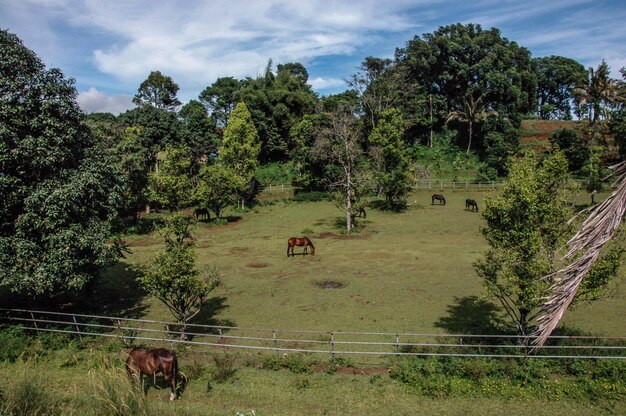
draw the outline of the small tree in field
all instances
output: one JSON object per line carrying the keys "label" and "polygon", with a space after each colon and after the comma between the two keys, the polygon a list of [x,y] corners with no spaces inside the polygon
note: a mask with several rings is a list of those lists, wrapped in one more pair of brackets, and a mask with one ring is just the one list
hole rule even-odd
{"label": "small tree in field", "polygon": [[186,324],[199,313],[209,293],[220,284],[220,275],[216,268],[211,268],[206,275],[202,275],[195,267],[196,256],[193,248],[194,244],[189,229],[189,221],[183,216],[176,214],[166,220],[165,226],[158,231],[165,239],[165,249],[157,254],[145,265],[139,268],[143,275],[138,279],[146,290],[165,304],[176,320],[183,326],[181,338],[185,338]]}
{"label": "small tree in field", "polygon": [[410,179],[410,161],[407,148],[402,138],[404,131],[404,124],[401,114],[397,109],[392,108],[382,112],[378,124],[373,130],[369,137],[370,143],[376,146],[380,161],[379,165],[380,169],[375,174],[376,180],[385,197],[385,205],[387,209],[396,210],[406,208],[406,196],[411,188]]}
{"label": "small tree in field", "polygon": [[244,179],[238,175],[229,168],[218,164],[213,165],[207,165],[202,167],[198,176],[197,184],[195,190],[195,198],[200,206],[205,207],[213,212],[218,220],[221,218],[224,209],[236,201],[239,190],[245,187]]}
{"label": "small tree in field", "polygon": [[519,335],[528,335],[530,322],[548,288],[548,282],[541,278],[554,269],[554,254],[564,242],[568,228],[566,221],[570,214],[565,196],[565,185],[569,177],[567,169],[567,161],[561,152],[540,162],[529,156],[512,165],[508,178],[499,194],[487,198],[485,210],[482,215],[487,223],[481,230],[490,247],[482,259],[476,262],[474,266],[486,289],[488,295],[498,299],[517,327]]}

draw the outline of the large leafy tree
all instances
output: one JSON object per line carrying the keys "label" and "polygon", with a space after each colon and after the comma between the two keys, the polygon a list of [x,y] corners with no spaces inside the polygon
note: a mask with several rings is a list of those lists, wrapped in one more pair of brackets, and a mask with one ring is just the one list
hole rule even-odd
{"label": "large leafy tree", "polygon": [[378,123],[369,136],[369,143],[374,146],[371,150],[378,150],[374,153],[379,155],[378,169],[374,174],[380,188],[385,198],[385,205],[387,209],[396,210],[404,208],[406,204],[406,196],[411,189],[410,178],[410,160],[407,146],[402,139],[405,125],[400,113],[395,107],[382,112]]}
{"label": "large leafy tree", "polygon": [[[497,28],[486,30],[476,24],[455,24],[442,27],[435,31],[410,40],[405,47],[396,50],[396,67],[398,85],[395,89],[402,100],[394,103],[395,107],[403,109],[405,119],[416,118],[418,129],[410,133],[425,138],[430,128],[442,129],[450,112],[462,110],[470,97],[483,97],[482,101],[489,104],[489,108],[518,127],[523,115],[533,112],[536,105],[536,79],[530,64],[530,54],[528,50],[502,36]],[[482,134],[488,133],[483,129]]]}
{"label": "large leafy tree", "polygon": [[115,206],[121,184],[107,157],[83,122],[84,116],[76,102],[76,92],[72,80],[66,79],[59,69],[47,69],[34,53],[24,46],[18,37],[5,31],[0,31],[0,195],[0,283],[16,291],[35,295],[80,288],[97,276],[100,269],[115,260],[119,252],[111,241],[109,222],[115,212]]}
{"label": "large leafy tree", "polygon": [[238,193],[240,205],[243,207],[245,203],[245,194],[247,190],[247,186],[253,178],[255,170],[259,162],[260,145],[259,136],[251,115],[244,103],[239,103],[232,113],[227,127],[224,133],[223,141],[219,156],[219,162],[230,168],[243,180],[240,182],[246,185]]}
{"label": "large leafy tree", "polygon": [[172,111],[177,109],[182,104],[176,96],[180,87],[175,83],[171,77],[163,74],[159,71],[152,71],[146,80],[141,83],[136,94],[133,99],[133,103],[139,106],[148,105],[161,109]]}
{"label": "large leafy tree", "polygon": [[531,61],[533,70],[537,78],[537,111],[540,117],[545,120],[552,119],[571,120],[572,116],[573,89],[585,83],[587,79],[587,73],[583,65],[570,58],[558,56],[551,56],[547,57],[535,58]]}
{"label": "large leafy tree", "polygon": [[203,157],[211,158],[217,156],[218,141],[218,137],[215,124],[212,119],[208,116],[206,108],[197,100],[191,100],[181,108],[178,114],[183,129],[182,134],[182,141],[188,146],[192,153],[194,158],[197,160]]}
{"label": "large leafy tree", "polygon": [[200,93],[199,98],[200,102],[205,105],[215,123],[218,128],[225,128],[230,117],[230,114],[237,104],[237,100],[236,95],[241,87],[241,82],[231,77],[220,77],[213,84],[207,87]]}
{"label": "large leafy tree", "polygon": [[166,219],[164,226],[158,231],[164,238],[165,248],[139,269],[142,274],[139,280],[146,290],[166,305],[176,320],[182,324],[181,338],[185,338],[185,332],[187,323],[200,312],[207,297],[220,283],[220,275],[216,268],[211,268],[205,274],[198,271],[195,266],[196,256],[193,248],[194,244],[190,229],[189,219],[176,214]]}

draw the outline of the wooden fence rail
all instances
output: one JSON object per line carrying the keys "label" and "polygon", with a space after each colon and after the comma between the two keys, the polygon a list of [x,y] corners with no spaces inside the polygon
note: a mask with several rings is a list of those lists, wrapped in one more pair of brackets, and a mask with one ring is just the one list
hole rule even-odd
{"label": "wooden fence rail", "polygon": [[18,325],[27,330],[38,332],[54,332],[72,334],[82,338],[87,336],[117,338],[128,344],[134,340],[158,343],[183,344],[225,349],[273,351],[277,353],[306,353],[351,356],[443,356],[466,357],[521,358],[602,359],[626,359],[626,337],[552,336],[544,347],[532,352],[528,346],[530,338],[508,335],[445,334],[293,330],[233,327],[227,326],[188,324],[184,331],[180,324],[172,322],[93,315],[32,310],[0,308],[0,326]]}

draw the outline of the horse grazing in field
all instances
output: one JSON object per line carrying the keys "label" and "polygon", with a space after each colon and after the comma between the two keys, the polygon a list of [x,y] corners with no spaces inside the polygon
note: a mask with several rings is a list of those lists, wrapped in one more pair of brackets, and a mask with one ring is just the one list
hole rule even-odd
{"label": "horse grazing in field", "polygon": [[208,209],[206,208],[196,208],[194,211],[194,215],[197,221],[203,217],[207,219],[208,220],[210,219],[210,215]]}
{"label": "horse grazing in field", "polygon": [[306,248],[311,247],[311,254],[315,256],[315,248],[313,244],[309,238],[305,236],[306,237],[293,237],[288,239],[288,243],[287,256],[289,257],[291,251],[291,255],[294,256],[294,247],[297,246],[301,247],[304,246],[304,250],[303,255],[309,254],[308,253]]}
{"label": "horse grazing in field", "polygon": [[171,388],[170,401],[177,399],[177,384],[179,376],[178,371],[178,364],[176,354],[172,351],[163,348],[145,349],[134,348],[130,352],[126,361],[126,368],[130,376],[137,382],[141,380],[143,374],[150,376],[155,380],[158,372],[162,373],[166,381]]}
{"label": "horse grazing in field", "polygon": [[439,201],[439,204],[444,206],[446,205],[446,201],[444,196],[440,194],[433,194],[432,196],[432,200],[431,205],[434,205],[435,201]]}
{"label": "horse grazing in field", "polygon": [[476,201],[472,199],[466,199],[466,210],[474,211],[474,207],[475,209],[475,211],[478,212],[478,206]]}

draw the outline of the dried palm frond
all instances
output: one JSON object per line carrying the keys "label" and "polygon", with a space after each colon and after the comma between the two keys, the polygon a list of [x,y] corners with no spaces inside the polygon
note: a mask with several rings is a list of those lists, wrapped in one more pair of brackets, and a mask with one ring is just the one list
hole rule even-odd
{"label": "dried palm frond", "polygon": [[613,237],[623,218],[626,211],[626,160],[610,168],[614,170],[613,175],[616,179],[614,183],[617,187],[605,201],[592,209],[588,217],[583,223],[579,231],[567,242],[566,246],[569,250],[564,259],[573,259],[568,265],[545,277],[555,281],[550,288],[550,293],[540,311],[538,321],[538,327],[534,334],[536,338],[533,342],[536,348],[541,347],[555,328],[574,298],[583,279],[598,258],[602,247]]}

